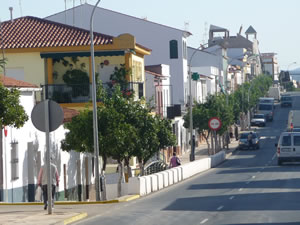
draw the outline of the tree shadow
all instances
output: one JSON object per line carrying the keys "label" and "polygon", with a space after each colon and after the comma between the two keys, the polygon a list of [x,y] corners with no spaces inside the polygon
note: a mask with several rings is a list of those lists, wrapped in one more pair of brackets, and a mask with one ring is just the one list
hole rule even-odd
{"label": "tree shadow", "polygon": [[[242,211],[279,211],[300,210],[300,206],[299,201],[295,196],[299,195],[299,192],[273,192],[271,193],[260,193],[240,194],[236,196],[232,202],[236,201],[234,206],[232,204],[230,208],[223,207],[222,211],[235,211],[233,212]],[[229,199],[230,195],[219,195],[215,196],[194,197],[184,198],[179,198],[169,205],[162,210],[168,211],[208,211],[213,212],[218,211],[216,206],[222,205]],[[281,204],[267,204],[273,202],[277,202]]]}
{"label": "tree shadow", "polygon": [[[246,186],[248,190],[249,189],[253,188],[254,189],[258,188],[262,189],[267,188],[282,188],[282,187],[290,189],[298,189],[300,186],[300,178],[291,178],[289,179],[284,179],[268,180],[256,181],[252,181]],[[189,186],[188,190],[213,189],[231,189],[245,187],[245,181],[241,181],[243,182],[238,182],[218,183],[200,184],[196,184]]]}

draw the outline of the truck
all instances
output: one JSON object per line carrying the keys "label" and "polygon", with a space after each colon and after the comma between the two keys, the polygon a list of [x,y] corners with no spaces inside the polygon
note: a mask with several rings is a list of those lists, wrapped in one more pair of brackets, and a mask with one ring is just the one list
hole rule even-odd
{"label": "truck", "polygon": [[296,129],[299,130],[300,130],[300,110],[290,110],[288,117],[288,121],[287,128],[288,131],[292,131]]}
{"label": "truck", "polygon": [[293,103],[293,101],[292,96],[291,96],[287,94],[283,95],[281,97],[281,104],[280,102],[281,107],[292,107]]}
{"label": "truck", "polygon": [[270,87],[268,91],[268,97],[272,97],[276,100],[275,101],[279,102],[281,97],[280,90],[280,88],[278,87],[273,87],[275,86],[271,87]]}
{"label": "truck", "polygon": [[273,121],[274,111],[274,104],[272,103],[264,103],[260,102],[257,107],[256,113],[259,114],[264,114],[266,118],[267,121]]}

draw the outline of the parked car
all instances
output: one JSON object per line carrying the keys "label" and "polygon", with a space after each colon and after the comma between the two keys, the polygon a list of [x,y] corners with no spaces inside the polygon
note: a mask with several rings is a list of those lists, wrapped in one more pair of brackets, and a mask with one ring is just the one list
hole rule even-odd
{"label": "parked car", "polygon": [[265,114],[254,114],[253,118],[251,120],[251,126],[266,126],[266,118]]}
{"label": "parked car", "polygon": [[293,131],[291,132],[282,132],[280,136],[279,140],[277,144],[275,144],[275,147],[277,147],[277,161],[278,165],[280,165],[284,162],[291,162],[296,161],[300,162],[300,132],[297,132]]}
{"label": "parked car", "polygon": [[259,149],[260,147],[260,142],[259,137],[257,133],[253,131],[246,131],[247,132],[242,132],[239,137],[239,142],[238,149],[250,149],[249,143],[248,140],[248,136],[250,132],[252,132],[252,148],[255,149]]}
{"label": "parked car", "polygon": [[292,96],[288,95],[282,95],[280,101],[281,107],[292,107],[293,103],[292,105]]}

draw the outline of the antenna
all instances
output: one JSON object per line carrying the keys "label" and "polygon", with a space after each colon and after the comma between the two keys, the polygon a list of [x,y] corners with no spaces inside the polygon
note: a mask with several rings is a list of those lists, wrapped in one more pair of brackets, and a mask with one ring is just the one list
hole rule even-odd
{"label": "antenna", "polygon": [[204,30],[202,43],[204,46],[206,42],[207,44],[207,41],[208,37],[207,39],[208,33],[208,24],[206,21],[204,24]]}
{"label": "antenna", "polygon": [[184,25],[184,30],[187,31],[189,30],[189,22],[186,22],[185,20]]}
{"label": "antenna", "polygon": [[241,25],[239,31],[239,35],[241,35],[242,30],[243,26],[244,25]]}
{"label": "antenna", "polygon": [[21,0],[19,0],[20,13],[21,17],[23,16],[22,11],[22,5]]}

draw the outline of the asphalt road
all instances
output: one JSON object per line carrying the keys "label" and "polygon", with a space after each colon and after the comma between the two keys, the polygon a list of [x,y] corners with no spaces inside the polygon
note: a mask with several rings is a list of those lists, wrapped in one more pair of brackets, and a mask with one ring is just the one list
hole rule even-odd
{"label": "asphalt road", "polygon": [[[236,151],[231,157],[218,167],[210,170],[164,190],[125,204],[117,209],[105,213],[100,216],[91,218],[82,221],[76,224],[83,224],[88,225],[92,224],[111,225],[121,224],[124,225],[148,225],[152,224],[175,225],[194,225],[198,224],[213,225],[228,225],[241,224],[245,225],[256,224],[262,225],[281,224],[293,225],[300,224],[300,164],[294,163],[281,166],[277,165],[276,149],[274,145],[277,141],[280,134],[285,128],[287,123],[288,113],[291,108],[282,108],[278,105],[276,108],[274,121],[268,123],[266,127],[256,129],[261,139],[261,148],[258,150],[244,150]],[[300,109],[300,95],[294,96],[293,109]]]}

